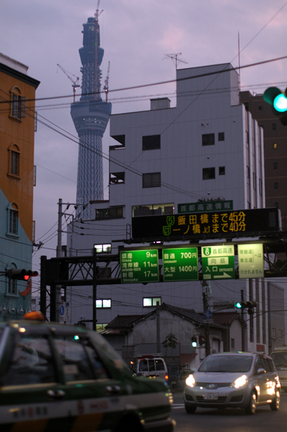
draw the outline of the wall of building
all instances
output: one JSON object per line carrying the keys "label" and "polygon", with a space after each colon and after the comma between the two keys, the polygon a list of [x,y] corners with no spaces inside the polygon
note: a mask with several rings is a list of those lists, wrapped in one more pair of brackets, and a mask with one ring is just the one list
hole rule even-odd
{"label": "wall of building", "polygon": [[[1,104],[0,119],[0,158],[1,162],[0,183],[0,216],[1,220],[0,231],[0,269],[2,273],[0,277],[0,320],[5,320],[14,317],[21,317],[25,311],[30,309],[31,296],[30,291],[30,283],[17,281],[12,282],[2,274],[9,268],[14,268],[30,270],[32,258],[33,226],[33,194],[34,172],[34,141],[35,119],[35,91],[39,82],[30,77],[26,73],[28,68],[18,62],[1,55],[0,60],[0,93],[1,101],[7,101],[7,104]],[[13,94],[18,97],[17,102],[11,102]]]}
{"label": "wall of building", "polygon": [[[195,203],[200,199],[218,199],[233,200],[233,210],[264,207],[265,203],[264,186],[263,135],[257,123],[239,101],[238,75],[230,64],[191,68],[177,71],[177,106],[169,109],[169,104],[152,104],[152,109],[148,111],[112,115],[110,123],[110,135],[115,138],[115,146],[110,148],[110,174],[122,173],[120,182],[110,182],[110,202],[94,203],[95,214],[102,209],[122,209],[122,216],[93,221],[74,222],[74,235],[68,237],[68,247],[71,255],[81,254],[81,250],[91,251],[95,243],[112,242],[112,252],[117,253],[122,240],[130,238],[131,223],[133,208],[151,205],[155,208],[160,204],[164,207],[172,206],[175,214],[180,203]],[[147,309],[143,307],[143,298],[160,298],[162,302],[202,311],[202,284],[198,281],[149,284],[121,284],[117,286],[97,285],[97,297],[111,299],[111,308],[97,310],[98,323],[109,323],[117,314],[146,313]],[[210,303],[220,300],[239,301],[242,287],[248,295],[248,281],[240,280],[224,281],[211,281]],[[91,304],[80,302],[77,297],[77,307],[72,306],[73,322],[77,321],[76,316],[81,315],[91,319]],[[161,182],[159,187],[143,187],[143,174],[160,173]],[[160,146],[149,150],[143,150],[143,137],[160,135]],[[214,168],[214,178],[204,179],[203,169]],[[203,145],[203,136],[214,134],[214,144]],[[71,288],[71,305],[78,295]],[[90,301],[87,292],[86,303]]]}

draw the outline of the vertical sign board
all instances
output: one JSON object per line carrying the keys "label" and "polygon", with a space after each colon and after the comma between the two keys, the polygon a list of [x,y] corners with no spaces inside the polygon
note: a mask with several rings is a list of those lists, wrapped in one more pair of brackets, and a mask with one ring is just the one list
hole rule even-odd
{"label": "vertical sign board", "polygon": [[198,251],[197,247],[190,247],[188,248],[173,248],[163,249],[162,253],[163,271],[163,281],[173,281],[194,280],[198,280]]}
{"label": "vertical sign board", "polygon": [[120,252],[121,280],[122,283],[139,283],[158,282],[159,280],[158,250],[154,249],[149,250],[126,250]]}
{"label": "vertical sign board", "polygon": [[234,259],[234,245],[226,245],[224,246],[211,246],[201,247],[202,265],[202,272],[203,280],[220,279],[230,279],[235,278]]}
{"label": "vertical sign board", "polygon": [[263,248],[263,244],[238,244],[238,260],[239,274],[239,278],[264,278],[264,263]]}

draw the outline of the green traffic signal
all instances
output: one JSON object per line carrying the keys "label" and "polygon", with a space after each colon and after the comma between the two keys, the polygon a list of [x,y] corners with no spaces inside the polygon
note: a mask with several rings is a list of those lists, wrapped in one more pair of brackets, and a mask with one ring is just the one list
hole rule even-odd
{"label": "green traffic signal", "polygon": [[235,303],[234,307],[235,305],[235,308],[240,309],[242,308],[242,304],[240,302],[236,302],[238,303]]}
{"label": "green traffic signal", "polygon": [[279,88],[275,87],[270,87],[264,92],[263,97],[264,101],[268,103],[272,106],[272,110],[274,114],[278,117],[283,125],[287,125],[287,96],[286,98],[287,91],[287,87],[283,93]]}
{"label": "green traffic signal", "polygon": [[276,97],[273,102],[273,105],[276,111],[282,112],[286,112],[287,110],[287,98],[282,93],[277,96]]}

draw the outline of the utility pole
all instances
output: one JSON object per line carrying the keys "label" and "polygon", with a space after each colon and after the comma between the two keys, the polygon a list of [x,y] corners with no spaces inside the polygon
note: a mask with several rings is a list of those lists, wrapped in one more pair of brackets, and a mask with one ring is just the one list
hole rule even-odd
{"label": "utility pole", "polygon": [[[241,311],[241,317],[242,321],[241,326],[241,331],[242,347],[242,351],[245,351],[245,328],[244,313],[244,309],[242,306]],[[241,302],[243,305],[244,299],[244,291],[242,288],[241,293]]]}
{"label": "utility pole", "polygon": [[157,302],[156,313],[156,322],[157,340],[157,353],[159,354],[161,352],[160,335],[160,311],[159,302]]}
{"label": "utility pole", "polygon": [[[58,238],[57,242],[56,257],[61,259],[62,255],[62,199],[59,199],[58,206]],[[61,286],[57,285],[55,288],[56,293],[56,311],[55,318],[58,323],[60,320],[60,315],[61,295]]]}

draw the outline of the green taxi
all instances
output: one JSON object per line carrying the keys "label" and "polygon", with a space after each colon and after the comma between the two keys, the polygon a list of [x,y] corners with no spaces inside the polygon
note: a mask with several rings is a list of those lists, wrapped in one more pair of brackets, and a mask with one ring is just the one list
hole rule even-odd
{"label": "green taxi", "polygon": [[0,432],[89,432],[93,431],[130,432],[173,432],[174,422],[170,417],[172,396],[166,384],[159,380],[150,380],[145,378],[133,377],[129,368],[109,344],[97,333],[84,328],[44,322],[39,312],[35,316],[27,313],[27,319],[1,324],[0,333]]}

